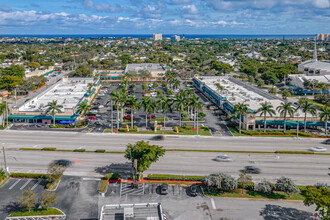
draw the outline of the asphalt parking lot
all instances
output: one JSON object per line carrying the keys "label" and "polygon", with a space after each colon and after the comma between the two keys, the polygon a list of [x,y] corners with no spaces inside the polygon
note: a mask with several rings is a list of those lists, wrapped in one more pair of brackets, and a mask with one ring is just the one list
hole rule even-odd
{"label": "asphalt parking lot", "polygon": [[0,189],[0,193],[1,197],[0,202],[0,219],[4,219],[11,213],[17,210],[18,206],[17,201],[17,197],[21,195],[23,191],[29,188],[35,191],[35,192],[39,197],[44,190],[45,190],[46,182],[45,180],[41,179],[34,179],[10,178]]}

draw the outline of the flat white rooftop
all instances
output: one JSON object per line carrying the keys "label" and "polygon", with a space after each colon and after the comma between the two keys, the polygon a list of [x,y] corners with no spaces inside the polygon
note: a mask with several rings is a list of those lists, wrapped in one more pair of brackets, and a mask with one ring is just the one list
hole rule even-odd
{"label": "flat white rooftop", "polygon": [[89,83],[93,83],[93,78],[73,78],[71,79],[63,79],[57,84],[26,103],[20,107],[19,106],[19,111],[26,112],[43,112],[47,109],[46,105],[54,100],[57,100],[58,105],[63,105],[62,112],[65,112],[65,108],[68,110],[74,108],[83,97],[86,92],[87,92]]}
{"label": "flat white rooftop", "polygon": [[[257,111],[261,107],[261,103],[266,102],[273,105],[276,115],[272,115],[280,118],[280,115],[276,109],[283,101],[283,100],[273,95],[263,91],[256,87],[246,84],[240,80],[232,78],[224,77],[203,77],[202,81],[209,87],[218,93],[219,93],[215,84],[218,83],[225,88],[220,95],[227,98],[230,103],[234,105],[238,103],[242,103],[247,105],[250,110]],[[304,113],[300,110],[295,114],[295,117],[304,117]],[[307,113],[307,117],[311,117],[313,116]],[[257,114],[259,117],[260,113]]]}

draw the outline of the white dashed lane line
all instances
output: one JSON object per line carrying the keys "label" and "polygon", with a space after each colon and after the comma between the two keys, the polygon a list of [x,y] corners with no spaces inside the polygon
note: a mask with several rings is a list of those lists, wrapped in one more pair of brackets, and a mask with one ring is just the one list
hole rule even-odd
{"label": "white dashed lane line", "polygon": [[214,209],[216,209],[215,203],[213,198],[211,198],[211,202],[213,210]]}

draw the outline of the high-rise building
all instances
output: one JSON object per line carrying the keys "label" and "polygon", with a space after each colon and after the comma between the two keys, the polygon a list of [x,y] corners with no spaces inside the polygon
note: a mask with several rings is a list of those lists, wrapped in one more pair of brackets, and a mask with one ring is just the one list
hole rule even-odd
{"label": "high-rise building", "polygon": [[154,33],[153,36],[153,40],[155,41],[159,41],[160,40],[161,42],[162,38],[162,33],[156,34],[158,33]]}
{"label": "high-rise building", "polygon": [[319,41],[329,41],[330,39],[330,33],[328,34],[316,34],[316,40]]}
{"label": "high-rise building", "polygon": [[174,36],[171,36],[171,40],[172,42],[176,42],[180,41],[180,36],[176,35],[172,35]]}

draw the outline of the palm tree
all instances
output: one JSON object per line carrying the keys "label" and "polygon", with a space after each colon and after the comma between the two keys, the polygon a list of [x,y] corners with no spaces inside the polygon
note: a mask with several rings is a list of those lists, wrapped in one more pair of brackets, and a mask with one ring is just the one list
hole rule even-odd
{"label": "palm tree", "polygon": [[276,108],[279,113],[280,113],[281,117],[284,117],[284,132],[286,132],[286,123],[287,115],[289,114],[290,117],[293,117],[296,110],[292,105],[292,103],[290,102],[283,102]]}
{"label": "palm tree", "polygon": [[304,112],[305,116],[304,114],[304,132],[306,132],[307,122],[307,114],[308,112],[314,116],[316,114],[316,110],[314,106],[312,104],[308,99],[303,99],[299,100],[299,105],[297,109],[297,110],[300,109]]}
{"label": "palm tree", "polygon": [[4,128],[5,124],[5,117],[6,107],[6,103],[2,100],[0,104],[0,115],[2,119],[2,125]]}
{"label": "palm tree", "polygon": [[175,79],[173,83],[173,87],[178,88],[180,87],[180,81],[176,79]]}
{"label": "palm tree", "polygon": [[197,114],[194,114],[198,116],[196,116],[197,118],[197,123],[196,121],[197,125],[197,136],[198,134],[198,123],[199,117],[198,119],[199,110],[202,110],[204,105],[202,102],[198,102],[196,107],[197,111]]}
{"label": "palm tree", "polygon": [[187,108],[188,106],[188,115],[189,113],[189,109],[191,105],[190,104],[189,100],[194,94],[194,90],[190,89],[191,88],[186,88],[186,90],[184,92],[187,97],[188,102],[186,103],[188,103]]}
{"label": "palm tree", "polygon": [[166,112],[170,109],[172,104],[171,100],[167,99],[167,97],[166,96],[162,96],[158,102],[159,106],[161,109],[163,114],[164,120],[164,128],[165,126],[166,116]]}
{"label": "palm tree", "polygon": [[177,110],[175,111],[179,111],[180,117],[180,128],[181,126],[181,114],[184,110],[186,105],[186,101],[184,96],[183,95],[179,95],[176,99],[174,103],[174,108]]}
{"label": "palm tree", "polygon": [[107,102],[107,103],[111,101],[111,100],[115,101],[117,112],[117,129],[119,129],[119,123],[120,119],[119,118],[119,106],[121,105],[122,97],[121,98],[122,94],[121,93],[114,90],[111,92],[111,96],[112,96]]}
{"label": "palm tree", "polygon": [[328,120],[330,119],[330,107],[329,109],[327,105],[324,105],[322,109],[320,109],[321,113],[320,111],[320,115],[319,115],[321,120],[325,122],[325,134],[327,135],[328,128],[327,127]]}
{"label": "palm tree", "polygon": [[247,111],[248,113],[248,108],[245,104],[241,103],[236,103],[238,104],[234,105],[235,115],[237,117],[239,117],[239,134],[241,134],[241,126],[242,116],[246,115]]}
{"label": "palm tree", "polygon": [[199,101],[199,97],[198,97],[195,95],[193,96],[189,99],[188,100],[189,105],[187,105],[192,107],[191,112],[193,113],[194,111],[194,123],[193,127],[195,128],[195,123],[196,113],[196,109],[198,106]]}
{"label": "palm tree", "polygon": [[138,110],[140,107],[140,103],[137,101],[140,99],[133,97],[135,96],[130,96],[132,97],[129,97],[128,103],[131,107],[131,128],[133,129],[134,126],[133,121],[134,116],[133,113],[134,115],[134,110]]}
{"label": "palm tree", "polygon": [[49,108],[46,109],[46,114],[50,112],[51,112],[51,113],[53,117],[53,124],[55,127],[55,116],[56,112],[61,113],[62,111],[60,110],[64,107],[62,105],[58,105],[57,102],[57,100],[53,100],[53,101],[48,103],[48,104],[45,106]]}
{"label": "palm tree", "polygon": [[269,114],[271,116],[273,116],[273,114],[276,114],[275,110],[274,110],[272,105],[267,103],[266,101],[265,103],[261,103],[261,107],[257,110],[257,113],[261,112],[260,116],[264,115],[264,132],[266,132],[266,115]]}
{"label": "palm tree", "polygon": [[147,126],[148,121],[147,119],[148,113],[154,112],[156,108],[156,104],[154,100],[147,96],[144,96],[142,99],[141,103],[141,107],[145,108],[144,109],[145,114],[146,113],[145,117],[146,123],[146,128]]}
{"label": "palm tree", "polygon": [[77,110],[81,113],[85,113],[90,110],[91,106],[89,105],[85,102],[81,102],[80,104],[79,102],[78,109]]}
{"label": "palm tree", "polygon": [[221,83],[215,83],[215,85],[220,95],[221,95],[221,93],[224,89],[224,87],[219,84]]}

